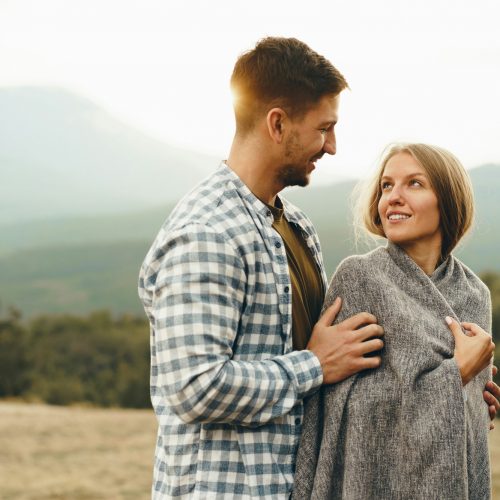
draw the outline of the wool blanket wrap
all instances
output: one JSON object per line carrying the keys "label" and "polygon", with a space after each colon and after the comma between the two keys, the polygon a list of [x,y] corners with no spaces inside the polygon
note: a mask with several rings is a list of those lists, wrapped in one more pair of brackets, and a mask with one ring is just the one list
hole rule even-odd
{"label": "wool blanket wrap", "polygon": [[448,315],[459,321],[473,322],[491,332],[491,304],[489,291],[477,276],[452,255],[429,276],[399,247],[390,243],[386,248],[379,248],[365,255],[349,257],[341,263],[332,279],[325,303],[326,308],[339,295],[344,301],[336,323],[364,310],[374,314],[385,332],[381,367],[349,377],[343,382],[323,387],[307,401],[298,456],[293,499],[338,499],[473,500],[490,498],[490,472],[487,439],[489,425],[488,408],[481,395],[492,370],[488,367],[463,389],[459,370],[454,359],[454,339],[444,319]]}

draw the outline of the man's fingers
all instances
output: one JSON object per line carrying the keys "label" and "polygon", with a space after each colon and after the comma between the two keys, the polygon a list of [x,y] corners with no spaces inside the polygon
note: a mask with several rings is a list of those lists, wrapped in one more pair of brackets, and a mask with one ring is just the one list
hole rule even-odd
{"label": "man's fingers", "polygon": [[377,351],[381,350],[384,346],[383,340],[379,339],[374,339],[372,340],[368,340],[360,344],[360,353],[362,354],[366,354]]}
{"label": "man's fingers", "polygon": [[364,342],[366,340],[372,337],[379,337],[384,335],[384,330],[380,325],[376,324],[370,324],[358,329],[355,333],[360,341]]}
{"label": "man's fingers", "polygon": [[332,304],[332,305],[327,308],[323,314],[319,319],[317,323],[326,326],[331,326],[335,319],[341,308],[342,301],[340,297],[337,297]]}
{"label": "man's fingers", "polygon": [[376,356],[372,357],[363,357],[359,358],[358,365],[359,371],[365,370],[366,369],[370,369],[379,367],[381,364],[381,357],[379,356]]}
{"label": "man's fingers", "polygon": [[351,330],[355,330],[364,325],[372,324],[377,322],[377,318],[372,314],[366,312],[362,312],[355,315],[349,318],[338,324],[343,329]]}
{"label": "man's fingers", "polygon": [[490,405],[488,408],[490,420],[492,420],[492,422],[495,418],[497,413],[497,411],[494,405]]}
{"label": "man's fingers", "polygon": [[493,381],[489,381],[486,385],[486,389],[483,395],[485,400],[489,405],[493,405],[497,411],[500,410],[500,401],[499,403],[500,395],[500,387],[495,383]]}
{"label": "man's fingers", "polygon": [[498,400],[489,392],[488,393],[489,388],[487,387],[488,390],[483,392],[483,397],[485,401],[488,405],[488,409],[490,418],[493,421],[495,418],[499,409],[500,409],[500,404]]}

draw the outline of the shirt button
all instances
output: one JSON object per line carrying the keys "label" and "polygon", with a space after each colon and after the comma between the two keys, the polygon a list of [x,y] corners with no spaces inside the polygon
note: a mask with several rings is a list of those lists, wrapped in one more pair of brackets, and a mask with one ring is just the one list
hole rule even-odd
{"label": "shirt button", "polygon": [[278,241],[275,242],[275,247],[279,249],[281,247],[281,243]]}
{"label": "shirt button", "polygon": [[284,292],[287,293],[289,292],[289,287],[287,286],[284,287]]}
{"label": "shirt button", "polygon": [[266,217],[271,217],[272,214],[271,211],[268,210],[266,214],[268,216]]}
{"label": "shirt button", "polygon": [[298,416],[295,420],[295,424],[298,425],[300,425],[301,421],[301,420]]}

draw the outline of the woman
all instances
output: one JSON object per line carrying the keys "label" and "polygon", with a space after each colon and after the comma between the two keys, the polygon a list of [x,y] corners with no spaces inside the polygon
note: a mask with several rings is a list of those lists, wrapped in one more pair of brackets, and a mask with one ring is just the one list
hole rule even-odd
{"label": "woman", "polygon": [[[298,454],[294,498],[335,499],[490,499],[490,477],[487,443],[489,424],[488,410],[482,399],[482,391],[491,372],[489,367],[494,346],[486,331],[491,331],[491,304],[489,291],[476,275],[450,253],[471,225],[473,214],[473,201],[470,181],[463,167],[455,157],[443,149],[422,144],[406,144],[391,147],[383,160],[366,200],[363,222],[368,232],[387,238],[388,245],[361,256],[349,257],[341,263],[332,279],[325,306],[329,306],[337,296],[344,302],[337,322],[364,310],[374,314],[385,331],[381,366],[374,370],[360,373],[338,384],[324,387],[307,402],[302,439]],[[468,335],[462,335],[459,322]]]}

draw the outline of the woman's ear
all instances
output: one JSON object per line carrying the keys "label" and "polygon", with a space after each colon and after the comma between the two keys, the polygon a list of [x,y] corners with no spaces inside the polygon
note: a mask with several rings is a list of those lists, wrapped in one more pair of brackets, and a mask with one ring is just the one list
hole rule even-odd
{"label": "woman's ear", "polygon": [[266,117],[266,121],[268,132],[271,138],[277,145],[282,143],[286,125],[288,125],[289,120],[287,115],[285,111],[281,108],[272,108],[268,113]]}

